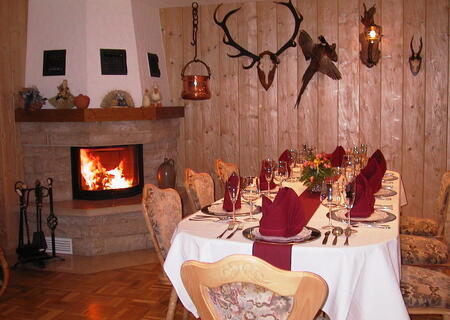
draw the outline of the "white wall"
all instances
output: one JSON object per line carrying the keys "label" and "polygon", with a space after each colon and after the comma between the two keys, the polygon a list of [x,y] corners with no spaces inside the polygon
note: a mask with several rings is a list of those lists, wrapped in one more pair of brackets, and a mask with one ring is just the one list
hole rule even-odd
{"label": "white wall", "polygon": [[[163,102],[169,101],[169,93],[159,14],[159,10],[146,4],[144,0],[29,0],[29,9],[26,72],[26,85],[36,85],[40,90],[43,96],[49,98],[56,95],[58,86],[64,78],[68,80],[71,91],[75,96],[80,93],[87,94],[91,99],[90,108],[98,108],[104,96],[111,90],[119,89],[128,91],[132,96],[136,107],[141,105],[143,89],[152,87],[155,79],[162,90]],[[111,49],[126,49],[128,75],[101,75],[100,48]],[[43,50],[66,49],[66,76],[42,76]],[[162,74],[160,78],[150,78],[147,58],[147,52],[157,53],[160,60],[159,66]],[[47,103],[46,108],[54,108]]]}

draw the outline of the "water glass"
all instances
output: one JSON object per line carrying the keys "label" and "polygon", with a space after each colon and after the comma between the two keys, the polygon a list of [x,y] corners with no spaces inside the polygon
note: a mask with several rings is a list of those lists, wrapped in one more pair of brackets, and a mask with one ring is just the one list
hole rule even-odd
{"label": "water glass", "polygon": [[328,225],[323,226],[320,228],[325,229],[332,229],[333,227],[331,216],[331,208],[335,206],[335,196],[336,194],[331,180],[327,180],[322,183],[320,197],[321,203],[329,209],[328,215],[329,221]]}
{"label": "water glass", "polygon": [[238,198],[239,193],[240,189],[240,179],[237,179],[237,183],[228,183],[227,185],[228,191],[232,205],[233,209],[232,218],[234,223],[236,223],[235,213],[236,213],[235,205]]}
{"label": "water glass", "polygon": [[254,176],[248,176],[243,178],[242,179],[242,183],[241,187],[242,191],[241,194],[243,198],[244,199],[249,202],[250,206],[250,217],[243,220],[245,221],[254,222],[252,221],[257,221],[259,220],[253,217],[253,213],[254,201],[258,199],[260,196],[260,187],[259,178]]}
{"label": "water glass", "polygon": [[275,184],[276,184],[281,188],[283,185],[283,181],[287,179],[289,175],[287,162],[283,161],[277,161],[274,168],[273,173],[273,177]]}
{"label": "water glass", "polygon": [[273,177],[274,171],[274,162],[272,159],[268,158],[263,160],[262,164],[265,180],[266,178],[267,184],[267,195],[271,194],[270,193],[270,185]]}

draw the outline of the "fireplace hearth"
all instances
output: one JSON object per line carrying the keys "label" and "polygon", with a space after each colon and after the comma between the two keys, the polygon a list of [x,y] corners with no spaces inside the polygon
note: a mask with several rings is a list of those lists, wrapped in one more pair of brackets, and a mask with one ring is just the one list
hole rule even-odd
{"label": "fireplace hearth", "polygon": [[73,199],[78,200],[101,200],[121,198],[133,196],[142,192],[144,177],[143,171],[142,144],[136,144],[134,145],[106,146],[86,147],[71,147],[71,157],[72,187]]}

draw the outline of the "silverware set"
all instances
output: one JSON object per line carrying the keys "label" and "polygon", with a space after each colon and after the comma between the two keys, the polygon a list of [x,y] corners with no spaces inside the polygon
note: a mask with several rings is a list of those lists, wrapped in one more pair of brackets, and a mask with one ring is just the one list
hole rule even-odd
{"label": "silverware set", "polygon": [[226,229],[220,234],[215,238],[219,239],[222,238],[228,230],[229,231],[233,231],[225,238],[228,239],[232,238],[235,234],[237,232],[243,230],[243,224],[241,223],[236,223],[230,222]]}

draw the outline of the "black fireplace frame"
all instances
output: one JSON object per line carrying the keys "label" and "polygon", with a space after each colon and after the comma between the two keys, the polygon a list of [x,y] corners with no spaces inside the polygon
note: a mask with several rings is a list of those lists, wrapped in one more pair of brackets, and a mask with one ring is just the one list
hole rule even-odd
{"label": "black fireplace frame", "polygon": [[[130,144],[128,145],[93,146],[71,147],[71,163],[72,185],[72,191],[73,199],[80,200],[102,200],[122,198],[130,197],[142,193],[144,182],[143,152],[143,144]],[[139,167],[138,174],[139,183],[136,185],[129,188],[122,189],[102,190],[81,190],[81,177],[79,173],[80,164],[79,149],[99,149],[115,147],[128,147],[130,146],[135,147],[136,153],[136,165]]]}

